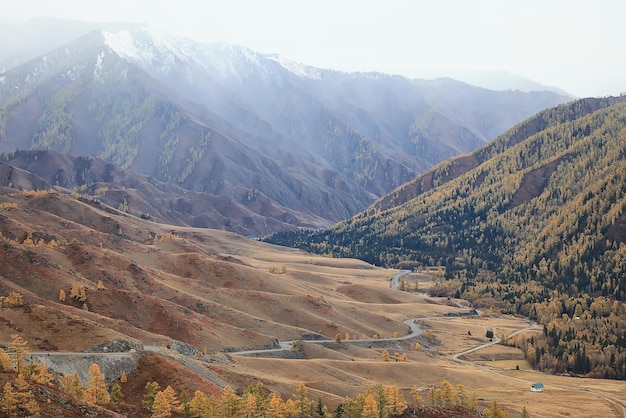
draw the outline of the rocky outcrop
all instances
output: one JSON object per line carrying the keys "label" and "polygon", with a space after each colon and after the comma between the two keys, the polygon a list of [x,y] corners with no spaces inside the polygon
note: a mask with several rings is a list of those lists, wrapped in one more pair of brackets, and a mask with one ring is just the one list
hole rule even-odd
{"label": "rocky outcrop", "polygon": [[89,348],[90,349],[85,350],[86,353],[126,353],[135,351],[138,352],[144,350],[143,344],[126,340],[121,339],[117,339],[107,343],[103,344]]}

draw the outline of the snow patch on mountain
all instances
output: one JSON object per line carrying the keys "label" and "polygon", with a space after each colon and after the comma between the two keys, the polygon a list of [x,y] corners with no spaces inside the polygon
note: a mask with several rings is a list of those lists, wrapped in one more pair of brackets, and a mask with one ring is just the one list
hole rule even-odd
{"label": "snow patch on mountain", "polygon": [[105,39],[105,44],[121,57],[141,62],[141,59],[145,57],[135,44],[133,36],[126,30],[114,32],[108,32],[104,31],[103,35]]}
{"label": "snow patch on mountain", "polygon": [[277,55],[267,55],[256,52],[242,46],[225,43],[214,43],[206,44],[168,34],[149,28],[135,30],[122,30],[114,32],[103,31],[106,46],[119,56],[139,66],[153,75],[174,75],[191,80],[195,71],[199,71],[224,79],[241,80],[254,76],[269,80],[280,75],[282,68],[297,76],[317,80],[321,78],[322,70],[291,61]]}
{"label": "snow patch on mountain", "polygon": [[322,77],[322,70],[293,61],[287,59],[277,54],[275,55],[268,55],[267,57],[268,59],[276,62],[284,68],[290,72],[300,77],[307,78],[314,80],[320,80]]}
{"label": "snow patch on mountain", "polygon": [[102,52],[98,54],[96,64],[94,68],[94,79],[98,81],[102,80],[101,76],[102,68],[102,61],[106,53]]}

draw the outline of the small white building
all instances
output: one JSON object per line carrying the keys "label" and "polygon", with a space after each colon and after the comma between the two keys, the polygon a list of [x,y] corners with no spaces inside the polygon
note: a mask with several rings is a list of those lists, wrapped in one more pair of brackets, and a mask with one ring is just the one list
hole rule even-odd
{"label": "small white building", "polygon": [[531,385],[530,390],[532,392],[543,392],[544,390],[544,384],[542,383],[535,383]]}

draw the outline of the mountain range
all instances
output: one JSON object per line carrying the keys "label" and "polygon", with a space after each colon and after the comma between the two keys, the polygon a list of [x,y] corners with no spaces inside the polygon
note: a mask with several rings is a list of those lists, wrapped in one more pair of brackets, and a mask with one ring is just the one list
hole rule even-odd
{"label": "mountain range", "polygon": [[[261,54],[239,46],[224,44],[202,44],[138,26],[95,30],[0,74],[0,152],[11,153],[17,150],[51,150],[79,157],[94,157],[145,176],[148,181],[172,184],[192,193],[193,200],[210,201],[216,216],[201,217],[206,205],[180,205],[175,211],[184,212],[177,222],[194,226],[211,226],[254,236],[300,227],[317,228],[345,219],[435,164],[454,155],[470,152],[539,110],[570,100],[568,96],[549,92],[489,91],[449,79],[426,81],[375,73],[343,73],[296,64],[276,55]],[[104,189],[85,179],[99,177],[86,172],[60,179],[50,176],[43,179],[51,184],[71,188]],[[157,205],[138,202],[123,192],[114,194],[136,215]],[[75,172],[75,166],[57,167],[64,172]],[[108,184],[109,191],[122,186]],[[155,219],[163,217],[152,209]],[[52,167],[41,169],[51,174]]]}

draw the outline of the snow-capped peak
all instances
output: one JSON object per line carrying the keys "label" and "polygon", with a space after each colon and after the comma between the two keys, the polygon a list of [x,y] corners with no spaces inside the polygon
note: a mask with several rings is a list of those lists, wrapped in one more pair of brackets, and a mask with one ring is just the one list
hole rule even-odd
{"label": "snow-capped peak", "polygon": [[137,30],[122,30],[115,32],[103,32],[106,45],[119,56],[139,65],[149,72],[163,75],[184,73],[188,76],[193,73],[192,68],[203,69],[208,74],[229,79],[243,79],[254,74],[263,78],[271,78],[276,76],[276,67],[272,63],[277,63],[284,69],[297,76],[312,79],[321,79],[322,70],[289,60],[279,55],[267,55],[256,52],[242,46],[225,43],[204,44],[189,39],[178,37],[145,27]]}
{"label": "snow-capped peak", "polygon": [[144,28],[140,30],[111,32],[103,32],[106,45],[119,56],[137,64],[149,72],[156,72],[160,74],[177,74],[190,71],[192,67],[203,68],[207,73],[228,78],[242,78],[262,67],[262,55],[243,47],[223,43],[205,44],[167,34],[153,29]]}
{"label": "snow-capped peak", "polygon": [[174,66],[183,62],[193,62],[193,57],[196,53],[193,42],[175,38],[151,29],[142,29],[133,31],[123,30],[115,32],[103,32],[106,45],[119,56],[140,65],[145,69],[154,70],[158,72],[167,73],[171,72]]}

